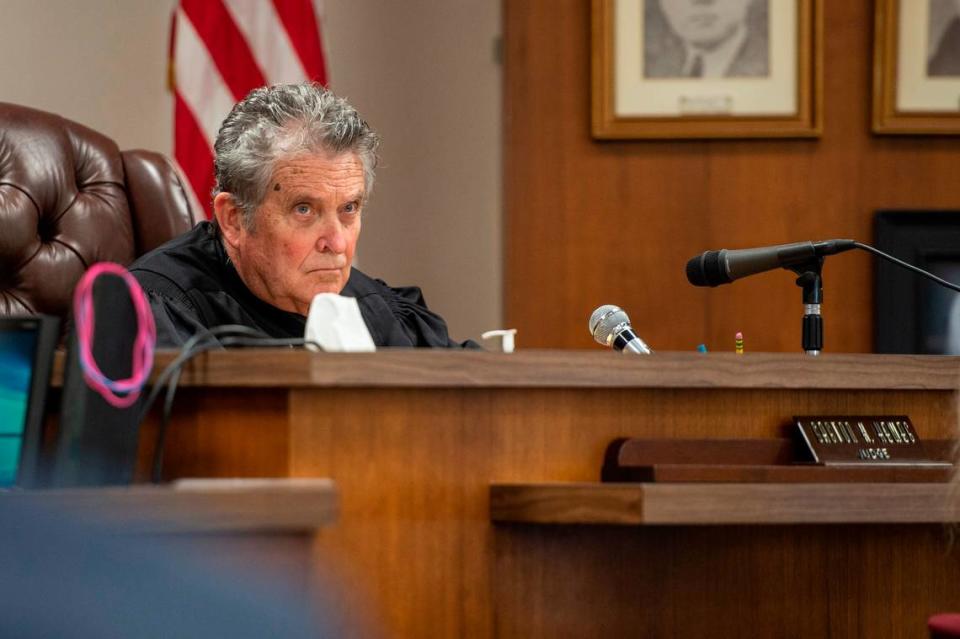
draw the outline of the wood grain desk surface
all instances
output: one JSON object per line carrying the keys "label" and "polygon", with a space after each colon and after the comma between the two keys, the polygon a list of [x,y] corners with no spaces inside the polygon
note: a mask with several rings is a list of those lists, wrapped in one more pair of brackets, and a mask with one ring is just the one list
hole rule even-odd
{"label": "wood grain desk surface", "polygon": [[514,483],[492,484],[490,488],[490,516],[494,523],[559,524],[669,525],[766,524],[838,524],[939,523],[960,521],[960,491],[956,485],[941,483],[845,483],[841,484],[665,483],[578,483]]}
{"label": "wood grain desk surface", "polygon": [[[900,355],[833,354],[811,357],[803,354],[751,353],[739,356],[728,353],[707,354],[663,352],[648,356],[629,356],[599,348],[595,350],[518,351],[512,354],[454,351],[443,349],[386,349],[372,354],[316,353],[300,349],[233,349],[202,353],[185,366],[181,386],[278,387],[372,387],[442,388],[501,387],[536,388],[681,388],[726,389],[749,388],[790,389],[911,390],[956,390],[960,384],[960,357]],[[159,351],[154,368],[158,373],[176,357],[176,351]],[[54,385],[62,384],[63,355],[59,353],[54,370]]]}
{"label": "wood grain desk surface", "polygon": [[135,485],[127,487],[81,488],[0,492],[0,499],[18,500],[75,514],[82,519],[110,524],[132,533],[273,533],[310,532],[336,521],[338,510],[337,490],[331,479],[183,479],[164,485]]}

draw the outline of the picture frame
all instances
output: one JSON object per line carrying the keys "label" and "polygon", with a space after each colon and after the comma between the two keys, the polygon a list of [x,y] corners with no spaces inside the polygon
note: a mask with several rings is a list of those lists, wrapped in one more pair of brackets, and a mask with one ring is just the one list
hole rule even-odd
{"label": "picture frame", "polygon": [[[658,7],[663,0],[592,0],[592,134],[595,139],[728,138],[817,138],[822,132],[822,0],[746,0],[747,14],[740,14],[741,25],[733,31],[740,39],[740,50],[724,43],[710,47],[710,52],[727,49],[727,67],[722,62],[698,62],[691,52],[698,50],[700,35],[685,28],[678,18]],[[748,49],[755,54],[752,63],[738,64]],[[677,63],[680,46],[686,51],[684,65]],[[750,46],[749,41],[764,41],[766,48]],[[711,19],[698,24],[723,22]]]}
{"label": "picture frame", "polygon": [[[960,135],[960,12],[954,0],[876,0],[874,51],[872,129],[879,134]],[[948,49],[945,44],[955,45]],[[957,12],[948,15],[943,12]]]}

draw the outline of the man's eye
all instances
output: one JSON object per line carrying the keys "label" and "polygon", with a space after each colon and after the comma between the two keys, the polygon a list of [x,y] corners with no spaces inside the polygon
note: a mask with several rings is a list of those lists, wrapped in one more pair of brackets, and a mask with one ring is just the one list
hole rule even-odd
{"label": "man's eye", "polygon": [[353,202],[345,205],[343,209],[344,213],[355,213],[359,211],[359,206],[357,202]]}
{"label": "man's eye", "polygon": [[309,205],[305,204],[300,204],[295,207],[295,212],[301,215],[308,215],[311,213],[311,209]]}

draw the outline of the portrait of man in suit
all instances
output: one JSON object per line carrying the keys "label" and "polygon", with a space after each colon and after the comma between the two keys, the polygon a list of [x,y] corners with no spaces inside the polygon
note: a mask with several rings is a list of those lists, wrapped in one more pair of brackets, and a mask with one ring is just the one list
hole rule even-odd
{"label": "portrait of man in suit", "polygon": [[644,77],[649,78],[728,78],[765,77],[769,75],[769,0],[644,0],[643,59]]}
{"label": "portrait of man in suit", "polygon": [[960,76],[960,0],[929,0],[928,22],[929,52],[927,63],[927,75],[931,77],[943,77]]}

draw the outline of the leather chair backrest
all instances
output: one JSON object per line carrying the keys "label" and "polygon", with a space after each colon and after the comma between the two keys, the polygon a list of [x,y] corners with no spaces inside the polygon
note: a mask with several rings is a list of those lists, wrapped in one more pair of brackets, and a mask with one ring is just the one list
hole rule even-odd
{"label": "leather chair backrest", "polygon": [[158,153],[140,150],[120,152],[116,143],[104,135],[59,116],[26,107],[0,102],[0,315],[43,313],[64,317],[68,315],[73,289],[87,267],[99,261],[110,261],[127,265],[140,255],[190,229],[197,217],[190,205],[182,179],[169,159]]}

